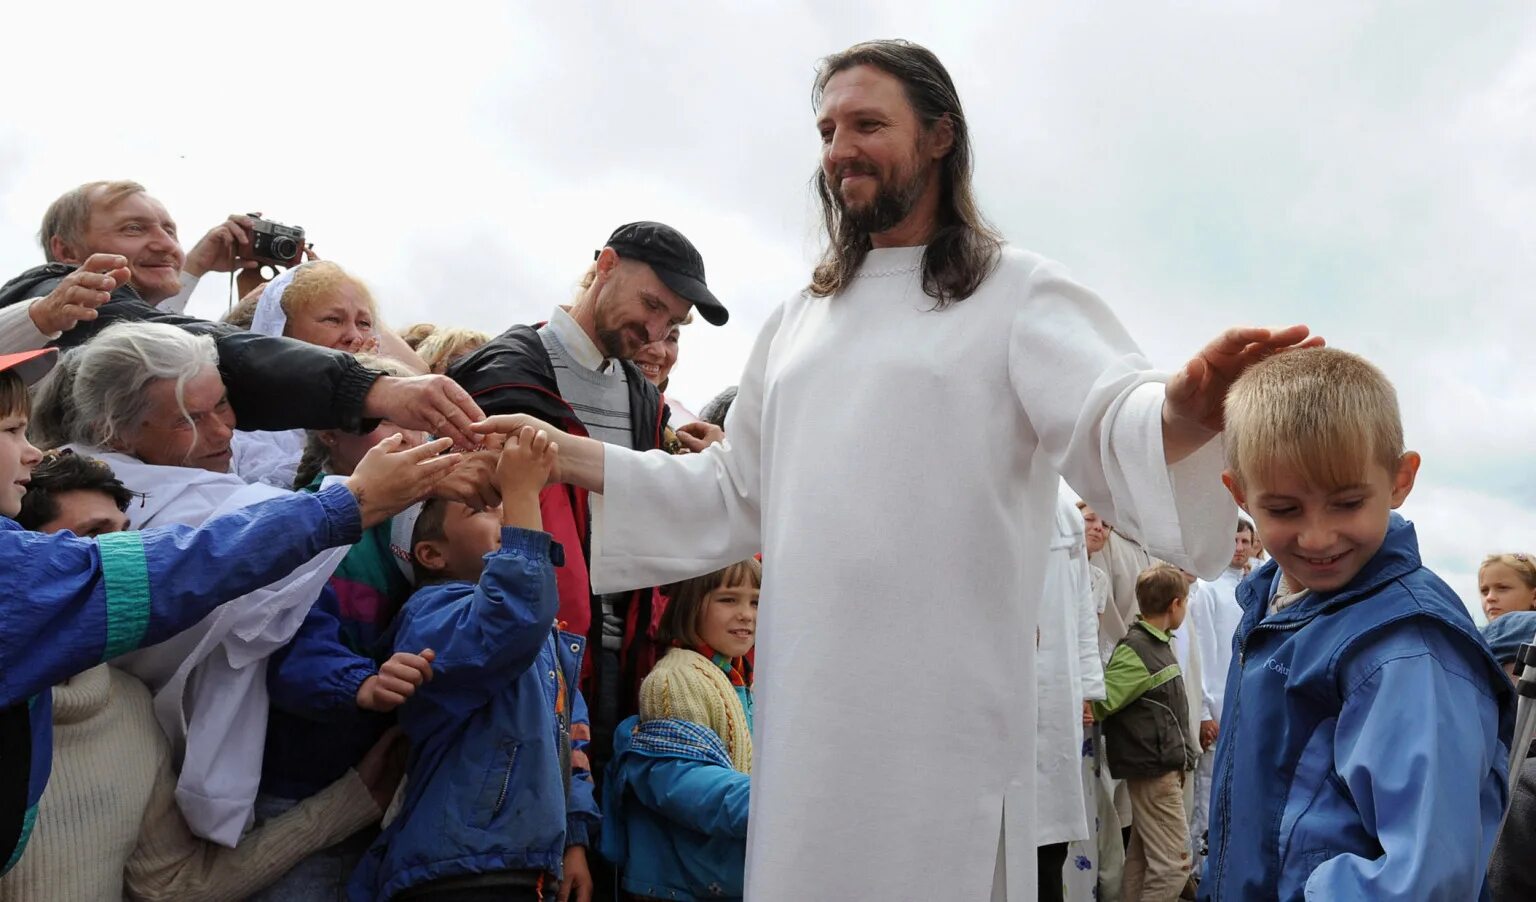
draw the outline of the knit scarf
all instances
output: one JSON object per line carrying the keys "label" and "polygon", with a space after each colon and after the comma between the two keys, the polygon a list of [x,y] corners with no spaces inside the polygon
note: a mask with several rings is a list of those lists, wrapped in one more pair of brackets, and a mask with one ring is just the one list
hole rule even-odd
{"label": "knit scarf", "polygon": [[750,667],[743,662],[729,668],[716,663],[714,653],[706,648],[702,652],[688,647],[677,647],[670,650],[658,663],[642,684],[640,692],[640,720],[647,721],[670,719],[688,721],[706,727],[716,733],[724,744],[734,767],[744,773],[751,773],[753,753],[750,731],[745,711],[736,691],[735,679],[750,681]]}

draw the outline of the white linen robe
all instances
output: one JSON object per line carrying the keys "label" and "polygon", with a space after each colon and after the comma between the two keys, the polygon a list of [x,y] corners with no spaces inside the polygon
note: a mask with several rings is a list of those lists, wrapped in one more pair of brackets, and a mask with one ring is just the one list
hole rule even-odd
{"label": "white linen robe", "polygon": [[848,288],[834,297],[795,296],[771,316],[754,344],[726,425],[727,443],[682,457],[604,447],[606,497],[594,499],[592,578],[597,592],[668,583],[763,552],[753,799],[746,878],[750,900],[871,899],[1027,900],[1036,896],[1033,766],[1035,666],[1036,615],[1061,475],[1096,510],[1170,559],[1213,575],[1228,561],[1237,512],[1219,481],[1221,449],[1216,441],[1169,469],[1160,440],[1163,387],[1107,305],[1043,258],[1010,248],[973,296],[940,312],[921,288],[922,247],[873,250]]}
{"label": "white linen robe", "polygon": [[1082,777],[1083,742],[1082,704],[1085,699],[1104,699],[1104,678],[1097,637],[1097,610],[1090,578],[1083,520],[1074,503],[1063,495],[1058,504],[1041,601],[1036,669],[1038,709],[1035,747],[1037,815],[1035,840],[1038,845],[1085,840],[1091,835],[1088,799]]}

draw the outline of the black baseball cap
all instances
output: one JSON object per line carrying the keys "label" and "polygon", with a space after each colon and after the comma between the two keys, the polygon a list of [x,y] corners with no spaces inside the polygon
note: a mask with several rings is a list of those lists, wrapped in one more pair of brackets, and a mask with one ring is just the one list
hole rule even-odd
{"label": "black baseball cap", "polygon": [[624,225],[615,230],[606,242],[620,257],[647,263],[666,286],[697,309],[704,320],[715,326],[726,324],[729,312],[707,287],[702,257],[692,243],[677,230],[659,222],[641,221]]}

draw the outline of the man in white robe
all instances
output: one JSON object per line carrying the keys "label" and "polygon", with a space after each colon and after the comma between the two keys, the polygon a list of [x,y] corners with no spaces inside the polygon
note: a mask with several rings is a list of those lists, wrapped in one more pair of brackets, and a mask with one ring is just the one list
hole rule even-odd
{"label": "man in white robe", "polygon": [[1035,748],[1037,815],[1034,829],[1041,872],[1039,876],[1040,898],[1050,900],[1064,900],[1064,864],[1069,843],[1086,840],[1092,835],[1091,799],[1082,777],[1084,700],[1104,700],[1104,674],[1097,641],[1097,611],[1087,555],[1083,521],[1071,499],[1064,495],[1058,500],[1039,614],[1037,658],[1037,735]]}
{"label": "man in white robe", "polygon": [[[771,315],[754,345],[726,424],[727,441],[696,454],[639,453],[552,431],[560,446],[559,479],[606,495],[593,503],[593,582],[600,592],[703,574],[762,550],[765,570],[759,634],[754,782],[746,877],[748,899],[1025,900],[1035,898],[1034,781],[1035,688],[1035,629],[1061,474],[1079,494],[1167,559],[1212,575],[1226,562],[1234,512],[1219,482],[1221,403],[1233,379],[1250,363],[1304,339],[1307,329],[1231,329],[1167,381],[1154,374],[1107,306],[1047,259],[1000,243],[974,210],[966,126],[950,77],[930,52],[904,42],[873,42],[825,60],[816,86],[823,153],[819,180],[831,245],[812,285]],[[545,423],[515,414],[481,423],[482,433]]]}

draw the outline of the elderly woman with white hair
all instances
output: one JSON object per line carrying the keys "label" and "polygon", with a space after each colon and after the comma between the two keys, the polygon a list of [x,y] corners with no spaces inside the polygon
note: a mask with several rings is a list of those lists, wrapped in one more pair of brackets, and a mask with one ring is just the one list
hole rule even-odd
{"label": "elderly woman with white hair", "polygon": [[[284,490],[247,483],[229,471],[231,439],[236,422],[221,380],[214,341],[167,325],[126,322],[112,327],[72,354],[55,378],[63,381],[43,389],[39,404],[71,404],[69,415],[43,411],[42,419],[62,432],[76,451],[106,461],[126,487],[143,497],[126,511],[134,528],[176,523],[197,526],[210,517],[281,494]],[[156,715],[183,761],[176,797],[195,834],[232,847],[251,822],[260,776],[267,717],[266,658],[291,639],[347,549],[323,552],[285,578],[227,604],[190,630],[166,642],[120,659],[119,664],[148,684],[155,694]]]}

